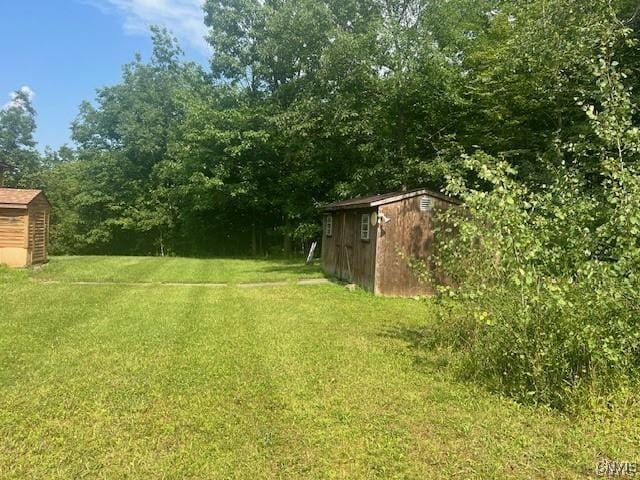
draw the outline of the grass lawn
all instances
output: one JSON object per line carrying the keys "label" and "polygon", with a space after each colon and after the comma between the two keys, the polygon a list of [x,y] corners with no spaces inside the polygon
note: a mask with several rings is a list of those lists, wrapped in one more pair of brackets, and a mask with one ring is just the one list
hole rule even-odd
{"label": "grass lawn", "polygon": [[154,479],[211,478],[476,479],[507,478],[593,478],[596,459],[640,460],[640,415],[626,417],[616,414],[570,418],[545,409],[525,408],[453,378],[448,365],[455,354],[422,349],[415,343],[422,328],[428,327],[434,308],[428,302],[374,297],[362,292],[350,292],[337,285],[206,288],[199,286],[72,285],[66,279],[101,279],[135,281],[222,281],[292,279],[318,272],[279,262],[210,260],[93,258],[58,259],[34,276],[62,281],[47,285],[29,280],[25,272],[0,272],[0,478],[143,478]]}

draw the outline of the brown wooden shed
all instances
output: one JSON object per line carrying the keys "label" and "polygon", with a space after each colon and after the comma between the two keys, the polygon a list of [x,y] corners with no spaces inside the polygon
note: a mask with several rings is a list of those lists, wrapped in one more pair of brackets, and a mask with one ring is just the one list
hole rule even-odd
{"label": "brown wooden shed", "polygon": [[48,257],[48,242],[49,238],[50,204],[43,192],[39,190],[32,190],[0,188],[0,264],[6,264],[12,267],[23,267],[47,262]]}
{"label": "brown wooden shed", "polygon": [[433,294],[433,285],[419,282],[408,264],[408,258],[427,260],[433,251],[434,234],[433,211],[459,204],[456,199],[425,189],[410,190],[341,201],[324,206],[323,231],[321,260],[323,269],[326,274],[351,283],[356,283],[368,291],[382,295],[410,296]]}

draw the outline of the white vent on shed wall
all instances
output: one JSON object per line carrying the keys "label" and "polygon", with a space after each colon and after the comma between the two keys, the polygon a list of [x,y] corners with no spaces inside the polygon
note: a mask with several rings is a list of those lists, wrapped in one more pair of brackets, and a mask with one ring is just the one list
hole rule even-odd
{"label": "white vent on shed wall", "polygon": [[431,211],[433,206],[433,201],[432,197],[424,196],[420,198],[420,211]]}

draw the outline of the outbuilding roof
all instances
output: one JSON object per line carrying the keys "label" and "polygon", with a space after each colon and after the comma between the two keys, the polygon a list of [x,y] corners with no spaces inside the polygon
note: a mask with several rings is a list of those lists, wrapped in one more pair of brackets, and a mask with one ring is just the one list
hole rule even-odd
{"label": "outbuilding roof", "polygon": [[30,203],[42,194],[46,200],[46,197],[41,190],[25,189],[0,188],[0,208],[9,208],[26,209]]}
{"label": "outbuilding roof", "polygon": [[349,199],[336,202],[322,206],[321,210],[326,211],[375,207],[395,202],[417,196],[426,195],[440,199],[444,201],[456,204],[460,204],[461,202],[449,196],[423,188],[413,190],[393,192],[364,197]]}

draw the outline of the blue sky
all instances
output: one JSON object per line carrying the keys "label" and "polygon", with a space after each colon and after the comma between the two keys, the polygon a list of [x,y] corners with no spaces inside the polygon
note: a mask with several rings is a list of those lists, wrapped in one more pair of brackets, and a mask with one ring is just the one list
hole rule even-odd
{"label": "blue sky", "polygon": [[10,92],[26,86],[34,93],[33,102],[38,114],[36,138],[42,151],[46,145],[56,148],[65,143],[70,143],[70,124],[77,114],[79,104],[84,100],[93,100],[97,88],[119,82],[122,65],[132,60],[137,51],[147,58],[151,50],[147,25],[156,24],[167,26],[178,37],[187,57],[206,65],[211,52],[202,37],[206,32],[199,0],[2,0],[0,4],[0,58],[2,62],[0,69],[0,109],[10,101]]}

